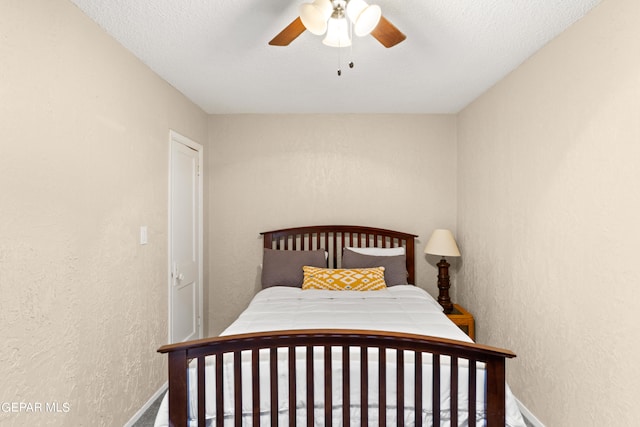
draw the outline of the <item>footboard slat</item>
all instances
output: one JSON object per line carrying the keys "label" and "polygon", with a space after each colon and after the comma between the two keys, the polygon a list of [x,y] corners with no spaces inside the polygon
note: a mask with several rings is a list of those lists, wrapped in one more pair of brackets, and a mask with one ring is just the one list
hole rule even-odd
{"label": "footboard slat", "polygon": [[360,371],[360,380],[361,388],[360,386],[361,404],[360,408],[361,412],[361,426],[366,427],[368,426],[368,358],[368,348],[363,345],[360,349],[361,358]]}
{"label": "footboard slat", "polygon": [[[226,421],[237,426],[243,425],[242,408],[243,384],[251,388],[252,414],[253,425],[260,425],[261,415],[270,416],[272,427],[278,424],[279,401],[289,405],[289,425],[296,425],[297,381],[306,381],[305,401],[307,425],[313,426],[315,422],[314,406],[323,406],[325,425],[332,425],[334,405],[339,403],[333,391],[333,385],[340,386],[332,377],[333,367],[342,368],[342,383],[343,425],[358,424],[350,419],[351,402],[360,412],[360,426],[367,426],[369,422],[369,410],[378,411],[379,425],[385,425],[387,412],[394,410],[387,406],[397,404],[396,412],[398,425],[410,422],[404,409],[410,410],[409,399],[405,399],[406,364],[410,363],[409,355],[413,356],[414,367],[410,372],[415,374],[414,388],[415,426],[422,425],[424,396],[423,387],[432,390],[434,398],[430,404],[433,410],[432,424],[440,425],[441,401],[449,397],[452,424],[456,425],[459,419],[457,409],[469,411],[469,425],[476,425],[476,402],[480,393],[485,402],[486,422],[487,427],[505,426],[505,358],[516,357],[512,352],[476,344],[416,335],[385,332],[334,330],[299,330],[274,333],[259,333],[235,335],[164,346],[159,351],[169,355],[169,423],[174,426],[186,426],[188,414],[188,370],[197,368],[197,398],[193,404],[198,406],[193,414],[199,425],[212,421],[205,419],[207,413],[215,413],[217,426],[225,425],[224,404],[224,381],[232,382],[233,392],[227,398],[227,405],[233,412]],[[360,372],[360,406],[351,401],[351,362],[361,364],[352,368]],[[278,397],[279,359],[288,371],[288,403],[284,401],[287,395]],[[207,384],[207,376],[214,374],[215,378],[215,408],[206,408]],[[266,409],[272,414],[265,414],[260,406],[261,382],[264,386],[268,376],[270,399]],[[369,372],[375,377],[376,369],[378,376],[378,401],[369,402],[370,386],[374,392],[376,383],[370,385]],[[324,355],[324,370],[314,374],[314,353]],[[387,384],[387,372],[392,382],[394,369],[397,394],[395,400],[387,399],[387,391],[393,390],[393,383]],[[270,357],[268,368],[261,368],[261,349],[267,350]],[[314,381],[324,381],[324,393],[314,394]],[[440,398],[441,390],[447,389],[443,381],[450,381],[451,395]],[[332,363],[333,351],[342,350],[342,362]],[[297,363],[306,368],[306,372],[297,380]],[[459,402],[459,392],[468,391],[468,402]],[[466,384],[458,384],[462,377],[460,360],[463,362]],[[243,368],[242,355],[247,356],[247,366]],[[214,356],[213,363],[207,363],[206,356]],[[449,365],[451,375],[442,375]],[[359,357],[350,348],[357,348],[360,353]],[[265,379],[261,379],[260,371],[264,371]],[[243,380],[243,374],[253,376]],[[324,373],[324,380],[318,377]]]}
{"label": "footboard slat", "polygon": [[306,386],[307,390],[306,401],[307,423],[307,427],[314,427],[314,406],[315,401],[314,394],[314,377],[313,375],[314,369],[313,346],[307,346],[306,351]]}
{"label": "footboard slat", "polygon": [[205,386],[205,357],[197,357],[197,379],[198,401],[198,422],[200,426],[205,424],[206,395]]}
{"label": "footboard slat", "polygon": [[379,384],[379,404],[378,408],[379,416],[378,418],[380,427],[386,427],[386,359],[386,348],[380,346],[379,350],[378,363],[379,376],[378,380]]}
{"label": "footboard slat", "polygon": [[469,363],[468,373],[469,385],[468,384],[469,389],[468,393],[469,399],[469,403],[468,407],[469,413],[469,426],[476,426],[476,419],[475,415],[476,411],[476,360],[470,360]]}
{"label": "footboard slat", "polygon": [[350,395],[351,391],[350,384],[350,350],[349,346],[342,346],[342,384],[343,406],[343,412],[342,423],[344,427],[350,427],[350,406],[351,408],[350,399]]}
{"label": "footboard slat", "polygon": [[404,413],[405,409],[404,400],[404,350],[396,350],[397,369],[396,382],[397,397],[396,402],[397,408],[397,412],[396,416],[397,420],[397,426],[402,427],[405,425],[404,420],[405,415]]}
{"label": "footboard slat", "polygon": [[273,427],[278,427],[278,362],[277,356],[278,352],[276,348],[270,348],[270,397],[271,425]]}
{"label": "footboard slat", "polygon": [[215,387],[216,395],[216,423],[217,427],[224,427],[224,403],[223,370],[223,355],[218,353],[215,357],[215,367],[216,383]]}
{"label": "footboard slat", "polygon": [[293,427],[296,423],[296,365],[295,360],[296,350],[295,346],[288,346],[288,386],[289,394],[288,398],[289,410],[289,425]]}
{"label": "footboard slat", "polygon": [[332,356],[331,352],[332,350],[330,346],[326,346],[324,349],[324,413],[325,420],[324,421],[324,426],[328,427],[332,427],[332,410],[333,406],[332,385]]}
{"label": "footboard slat", "polygon": [[251,362],[252,368],[251,370],[252,374],[252,410],[253,414],[252,418],[254,427],[260,427],[260,380],[259,357],[259,349],[253,349],[251,354],[252,364]]}
{"label": "footboard slat", "polygon": [[415,393],[415,423],[416,427],[422,427],[422,409],[423,411],[422,402],[423,396],[422,389],[423,385],[422,370],[422,352],[417,350],[414,354],[415,360],[414,366],[415,372],[415,383],[414,387]]}
{"label": "footboard slat", "polygon": [[451,369],[450,392],[450,399],[451,425],[458,425],[458,358],[454,356],[451,356],[450,360]]}
{"label": "footboard slat", "polygon": [[242,356],[240,351],[236,351],[233,353],[234,357],[234,400],[235,404],[234,411],[235,416],[234,422],[236,427],[241,427],[242,421],[242,383],[241,362]]}
{"label": "footboard slat", "polygon": [[441,391],[440,382],[440,356],[434,353],[432,361],[432,403],[433,425],[440,425],[440,389]]}

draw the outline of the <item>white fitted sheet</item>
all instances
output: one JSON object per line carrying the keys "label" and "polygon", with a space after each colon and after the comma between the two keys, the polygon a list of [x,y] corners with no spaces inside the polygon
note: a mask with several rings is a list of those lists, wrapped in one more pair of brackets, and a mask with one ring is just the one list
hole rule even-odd
{"label": "white fitted sheet", "polygon": [[[426,291],[410,285],[390,287],[384,290],[367,292],[349,291],[302,290],[298,288],[272,287],[259,292],[238,319],[224,331],[222,335],[256,332],[298,329],[360,329],[412,333],[435,336],[471,342],[470,338],[448,319],[437,302]],[[298,425],[305,424],[306,415],[304,377],[306,371],[301,361],[298,371],[299,379],[297,406]],[[507,385],[506,396],[507,426],[520,427],[525,425],[512,394]],[[287,425],[286,351],[281,359],[281,384],[279,404],[282,425]],[[441,425],[450,425],[448,418],[448,370],[446,357],[442,362],[442,378]],[[261,412],[263,419],[262,425],[269,425],[269,392],[268,381],[262,381],[261,386]],[[340,381],[334,381],[334,425],[341,425],[342,398]],[[425,375],[424,404],[422,417],[425,425],[431,425],[431,402],[429,380]],[[247,394],[243,399],[243,425],[251,425],[251,406],[250,387],[242,387]],[[351,412],[354,421],[352,425],[357,426],[360,412],[358,387],[352,387]],[[392,364],[388,371],[387,402],[395,402],[395,371]],[[405,358],[405,387],[412,387],[413,357],[409,353]],[[156,420],[156,427],[168,426],[168,405],[165,397]],[[369,402],[377,402],[377,373],[372,371],[369,383]],[[332,353],[334,378],[341,378],[341,350],[337,349]],[[484,371],[478,371],[478,408],[484,408]],[[352,351],[351,358],[352,382],[359,379],[359,354]],[[207,418],[215,418],[215,396],[210,392],[206,398]],[[405,425],[411,425],[414,416],[412,397],[406,398]],[[317,374],[315,396],[322,396],[323,374],[321,368]],[[315,407],[317,425],[323,425],[324,409],[317,401]],[[214,381],[215,375],[212,364],[207,360],[207,381]],[[462,408],[458,415],[460,425],[467,425],[468,414]],[[374,405],[370,405],[370,422],[377,425],[377,410]],[[466,370],[462,364],[460,370],[460,384],[466,384],[467,378]],[[460,407],[466,401],[467,393],[464,387],[460,387]],[[387,422],[395,424],[396,411],[387,411]],[[261,372],[268,372],[268,359],[266,353],[261,363]],[[233,402],[225,398],[225,412],[232,413]],[[480,409],[476,415],[479,425],[484,425],[484,412]],[[195,370],[190,371],[190,389],[195,388]],[[250,380],[249,362],[242,379]],[[225,396],[232,396],[234,391],[230,388],[225,391]],[[410,397],[414,392],[405,388],[405,395]],[[396,354],[388,353],[388,360],[394,360]],[[195,414],[195,406],[192,401],[190,412]],[[370,350],[370,358],[376,359],[377,355]],[[430,371],[430,366],[423,369],[426,376]],[[425,358],[424,365],[430,365],[430,358]],[[233,365],[229,360],[229,376]],[[322,366],[321,361],[315,366]]]}

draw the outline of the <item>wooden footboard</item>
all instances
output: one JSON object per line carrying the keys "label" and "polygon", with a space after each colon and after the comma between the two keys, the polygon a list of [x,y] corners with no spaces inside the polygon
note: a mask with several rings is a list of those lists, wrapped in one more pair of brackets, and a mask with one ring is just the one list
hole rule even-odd
{"label": "wooden footboard", "polygon": [[[385,425],[388,410],[397,411],[398,425],[404,425],[406,401],[414,402],[415,426],[422,426],[424,390],[431,390],[432,425],[440,425],[441,409],[441,383],[450,383],[450,409],[451,425],[458,425],[458,410],[476,414],[478,374],[484,366],[486,415],[487,426],[505,426],[505,358],[516,357],[511,351],[476,344],[411,334],[353,330],[293,330],[225,336],[163,346],[158,351],[169,355],[169,420],[171,426],[186,426],[188,414],[188,368],[197,369],[197,417],[199,426],[205,426],[205,398],[210,392],[215,394],[215,425],[221,426],[225,423],[223,399],[233,399],[233,425],[242,425],[243,389],[241,355],[250,353],[251,374],[250,389],[253,425],[260,426],[260,381],[269,383],[270,426],[278,426],[279,394],[278,376],[287,378],[288,402],[288,426],[296,426],[296,377],[296,358],[304,357],[306,397],[306,407],[313,407],[313,402],[322,402],[324,425],[330,426],[337,406],[342,409],[342,425],[369,425],[368,410],[361,410],[358,423],[351,421],[350,406],[355,403],[361,408],[377,407],[379,425]],[[350,376],[354,354],[359,355],[360,383],[354,385],[359,388],[360,402],[349,402],[354,381]],[[206,356],[214,356],[215,387],[208,389],[205,385],[205,360]],[[370,403],[368,380],[372,362],[376,363],[378,400]],[[232,385],[223,386],[223,356],[227,354],[233,361]],[[459,376],[463,369],[468,379],[468,401],[458,401]],[[314,396],[314,371],[323,369],[323,396]],[[340,378],[331,378],[334,351],[342,353]],[[278,359],[284,351],[288,356],[287,375],[280,375]],[[412,382],[411,387],[405,387],[406,372],[405,361],[412,357],[414,362],[410,375]],[[336,406],[332,391],[340,385],[342,404]],[[306,422],[309,427],[314,425],[315,410],[306,411]],[[393,402],[386,402],[388,386],[398,391]],[[268,371],[260,373],[260,359],[266,352]],[[394,384],[388,384],[388,369],[395,374]],[[371,360],[369,349],[375,349],[376,361]],[[405,396],[405,389],[413,390],[414,396]],[[233,396],[224,396],[224,390],[233,390]],[[475,425],[475,415],[469,417],[470,425]],[[440,371],[450,371],[450,376],[443,377]],[[423,372],[423,366],[430,366],[431,372]],[[319,353],[325,355],[317,360],[313,357]],[[389,366],[387,359],[393,359],[393,366]]]}

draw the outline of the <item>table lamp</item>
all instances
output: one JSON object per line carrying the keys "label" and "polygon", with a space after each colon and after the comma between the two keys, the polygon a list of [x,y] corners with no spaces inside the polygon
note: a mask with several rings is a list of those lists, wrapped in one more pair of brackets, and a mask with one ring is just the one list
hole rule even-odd
{"label": "table lamp", "polygon": [[461,255],[453,235],[450,230],[444,229],[436,229],[433,232],[424,250],[425,254],[436,255],[441,256],[441,260],[437,263],[438,269],[438,284],[439,294],[437,299],[440,305],[444,308],[444,312],[448,314],[453,311],[453,305],[450,299],[449,294],[450,282],[448,269],[450,265],[445,259],[445,256],[450,257],[458,257]]}

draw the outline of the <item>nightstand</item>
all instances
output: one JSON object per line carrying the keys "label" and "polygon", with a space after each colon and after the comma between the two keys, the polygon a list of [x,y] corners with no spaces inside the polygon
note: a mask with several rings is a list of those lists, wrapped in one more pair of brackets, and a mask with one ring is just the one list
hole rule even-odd
{"label": "nightstand", "polygon": [[461,329],[473,340],[475,340],[475,328],[474,319],[472,315],[464,308],[458,304],[454,304],[453,311],[446,316]]}

